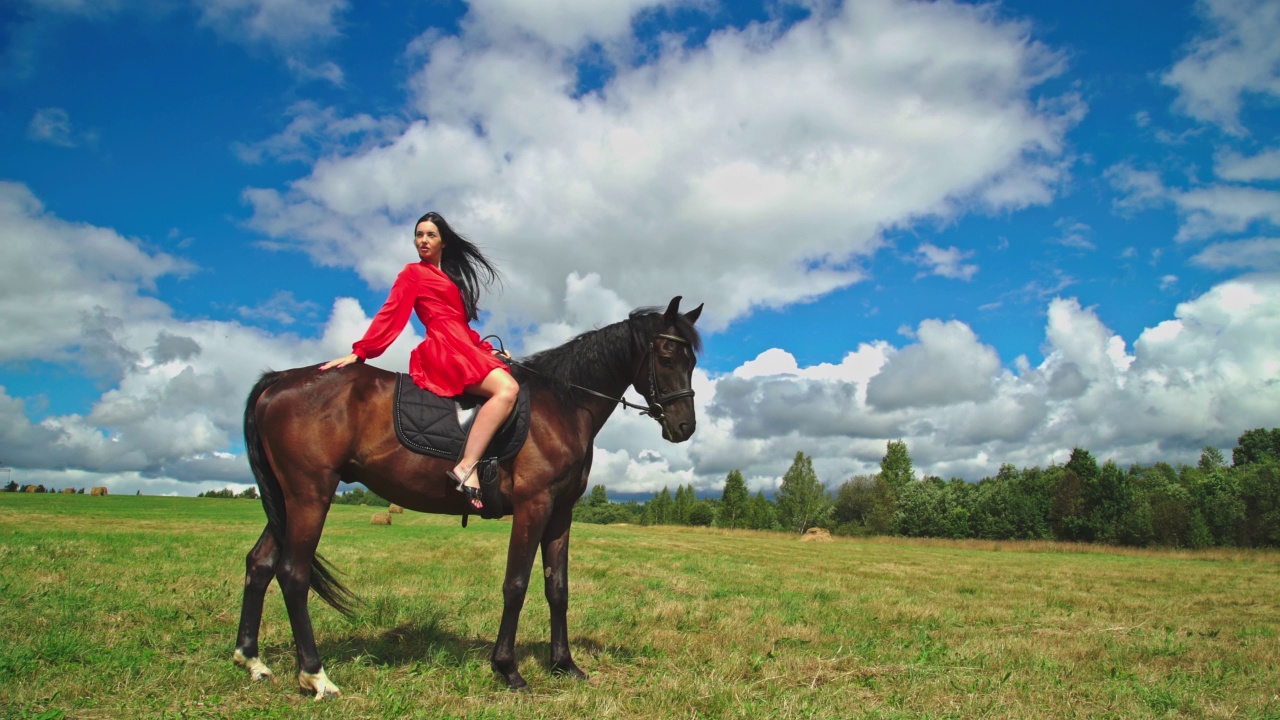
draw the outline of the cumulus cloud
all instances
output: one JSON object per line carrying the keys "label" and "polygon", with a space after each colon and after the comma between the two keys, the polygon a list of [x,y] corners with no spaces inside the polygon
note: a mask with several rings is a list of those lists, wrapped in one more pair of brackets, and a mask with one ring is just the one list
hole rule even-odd
{"label": "cumulus cloud", "polygon": [[[1096,310],[1067,297],[1048,301],[1042,362],[1018,358],[1008,368],[970,326],[960,321],[925,320],[898,346],[884,340],[861,344],[837,362],[803,366],[785,349],[773,348],[724,375],[694,371],[699,430],[687,444],[665,444],[653,420],[619,409],[599,436],[592,479],[618,493],[647,493],[684,483],[715,493],[729,470],[742,470],[752,490],[772,492],[798,449],[813,456],[820,478],[831,487],[853,474],[873,472],[888,440],[905,439],[921,472],[974,479],[995,472],[999,464],[1038,465],[1064,460],[1075,445],[1124,463],[1184,458],[1191,462],[1204,444],[1226,447],[1245,429],[1273,424],[1280,398],[1280,365],[1271,349],[1280,344],[1280,275],[1254,274],[1222,283],[1178,306],[1172,317],[1127,341],[1104,325]],[[5,348],[7,361],[49,357],[105,368],[106,391],[81,412],[45,415],[36,404],[0,388],[0,448],[25,479],[58,486],[104,484],[116,490],[187,494],[228,485],[241,490],[250,480],[238,443],[244,395],[261,370],[305,365],[343,354],[368,325],[371,314],[350,298],[335,301],[320,337],[308,340],[236,322],[177,320],[168,307],[142,293],[160,277],[187,271],[187,265],[102,228],[69,223],[47,213],[25,187],[9,184],[0,193],[0,212],[8,229],[0,280],[11,285],[42,269],[28,261],[35,249],[91,241],[94,254],[67,252],[55,272],[30,285],[44,321],[33,324],[24,306],[0,305],[0,322],[19,331]],[[571,274],[562,289],[569,303],[588,310],[568,322],[595,325],[625,314],[625,303],[601,285],[598,276]],[[394,370],[406,366],[409,349],[421,339],[410,330],[376,363]],[[73,288],[95,299],[73,302]]]}
{"label": "cumulus cloud", "polygon": [[978,272],[979,268],[976,264],[967,264],[963,262],[974,255],[974,251],[964,251],[954,246],[945,249],[929,243],[922,243],[917,249],[914,259],[916,263],[924,266],[927,269],[918,276],[932,275],[968,281]]}
{"label": "cumulus cloud", "polygon": [[1224,234],[1239,234],[1255,228],[1280,226],[1280,192],[1261,187],[1221,183],[1184,189],[1166,186],[1157,172],[1137,169],[1124,162],[1108,169],[1106,175],[1111,184],[1120,194],[1115,201],[1116,207],[1125,210],[1146,209],[1168,203],[1175,207],[1182,220],[1175,238],[1180,242],[1196,241]]}
{"label": "cumulus cloud", "polygon": [[1086,224],[1070,218],[1061,218],[1054,224],[1060,231],[1058,236],[1051,238],[1050,242],[1070,248],[1087,251],[1093,251],[1097,246],[1088,238],[1092,233],[1092,228]]}
{"label": "cumulus cloud", "polygon": [[927,320],[921,323],[916,333],[918,342],[892,355],[880,373],[869,380],[867,387],[867,403],[881,411],[909,408],[923,408],[969,401],[980,401],[989,398],[993,392],[992,379],[1000,367],[1000,360],[994,349],[980,344],[970,328],[960,321],[945,322]]}
{"label": "cumulus cloud", "polygon": [[266,42],[286,47],[333,38],[339,34],[338,18],[348,5],[347,0],[194,0],[201,13],[201,22],[230,38],[257,42]]}
{"label": "cumulus cloud", "polygon": [[[6,341],[0,349],[0,362],[17,363],[33,360],[77,365],[107,386],[84,412],[41,417],[25,400],[0,387],[0,444],[8,464],[24,472],[67,473],[105,483],[168,492],[181,488],[252,482],[242,456],[237,455],[245,394],[261,371],[307,365],[347,353],[371,319],[353,299],[336,300],[320,337],[312,339],[272,334],[255,327],[234,322],[177,319],[167,305],[151,296],[159,279],[191,272],[192,265],[104,228],[65,221],[47,212],[26,186],[0,182],[0,224],[6,228],[5,242],[0,245],[0,282],[9,290],[0,299],[0,326],[6,327]],[[422,338],[409,329],[375,365],[400,369],[407,366],[409,349]]]}
{"label": "cumulus cloud", "polygon": [[1280,238],[1261,237],[1242,241],[1215,243],[1207,247],[1191,259],[1193,264],[1218,270],[1225,270],[1235,268],[1264,271],[1280,270]]}
{"label": "cumulus cloud", "polygon": [[1261,180],[1273,180],[1280,179],[1280,148],[1271,148],[1254,155],[1248,156],[1232,151],[1224,151],[1217,156],[1215,163],[1215,171],[1218,176],[1226,180],[1247,182]]}
{"label": "cumulus cloud", "polygon": [[1001,462],[1030,466],[1065,460],[1073,446],[1088,447],[1096,456],[1128,463],[1183,458],[1190,463],[1205,444],[1228,448],[1245,429],[1274,424],[1274,407],[1280,407],[1280,363],[1270,350],[1280,339],[1280,275],[1251,275],[1223,283],[1177,307],[1173,318],[1141,332],[1131,347],[1100,320],[1096,312],[1067,297],[1050,301],[1046,318],[1044,359],[1038,366],[1021,357],[1007,370],[964,323],[928,321],[918,327],[916,342],[896,350],[885,342],[860,350],[878,362],[853,361],[862,371],[837,378],[829,368],[801,368],[783,350],[773,349],[717,381],[714,399],[707,411],[712,430],[704,440],[702,421],[688,452],[708,489],[718,487],[728,469],[740,469],[767,484],[770,469],[779,477],[797,448],[813,454],[826,470],[822,478],[831,487],[853,474],[873,471],[889,440],[904,439],[922,473],[975,478],[994,473]]}
{"label": "cumulus cloud", "polygon": [[[388,286],[405,257],[410,223],[427,208],[440,210],[506,267],[519,267],[489,304],[493,323],[545,336],[538,328],[574,315],[587,319],[586,296],[561,293],[571,276],[594,277],[626,307],[662,303],[677,293],[707,305],[706,325],[715,330],[759,307],[777,307],[823,295],[864,277],[858,261],[882,246],[881,231],[927,218],[949,218],[974,208],[1011,209],[1048,200],[1064,175],[1063,137],[1084,108],[1074,96],[1043,101],[1031,97],[1039,84],[1059,71],[1060,57],[1028,39],[1027,28],[980,8],[948,2],[924,4],[878,0],[820,9],[790,26],[775,22],[718,30],[702,46],[664,45],[636,62],[619,63],[598,89],[580,95],[574,60],[588,45],[633,42],[632,23],[649,3],[561,3],[559,24],[519,20],[530,5],[512,2],[474,3],[458,37],[435,33],[416,41],[410,60],[422,64],[410,81],[416,119],[377,147],[323,160],[284,190],[261,188],[244,193],[254,210],[253,225],[280,246],[299,248],[321,263],[352,267],[373,286]],[[972,275],[962,263],[953,272]]]}
{"label": "cumulus cloud", "polygon": [[1280,6],[1268,0],[1204,0],[1196,5],[1203,13],[1209,29],[1190,46],[1188,55],[1176,63],[1162,78],[1164,83],[1178,90],[1176,109],[1200,121],[1217,125],[1229,133],[1241,136],[1247,132],[1239,118],[1246,97],[1252,95],[1274,98],[1280,97]]}
{"label": "cumulus cloud", "polygon": [[37,109],[28,125],[27,137],[35,141],[70,148],[86,142],[92,143],[96,138],[96,134],[92,132],[78,132],[73,128],[69,114],[66,110],[56,107]]}

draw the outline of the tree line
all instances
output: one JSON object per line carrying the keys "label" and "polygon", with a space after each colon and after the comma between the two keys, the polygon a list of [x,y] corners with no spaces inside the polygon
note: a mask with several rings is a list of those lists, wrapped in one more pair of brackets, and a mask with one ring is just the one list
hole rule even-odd
{"label": "tree line", "polygon": [[810,457],[798,451],[772,500],[760,492],[751,497],[739,470],[729,472],[719,498],[697,498],[692,485],[678,487],[674,495],[665,487],[646,502],[611,503],[604,485],[595,485],[574,509],[578,522],[713,526],[802,533],[815,526],[846,536],[884,535],[1005,540],[1053,540],[1138,546],[1203,547],[1280,547],[1280,428],[1259,429],[1241,434],[1229,464],[1220,450],[1205,446],[1196,465],[1158,463],[1124,468],[1109,460],[1100,464],[1086,448],[1074,448],[1066,464],[1018,469],[1004,464],[995,475],[974,483],[958,478],[916,477],[906,442],[889,441],[878,474],[853,476],[831,492],[818,480]]}

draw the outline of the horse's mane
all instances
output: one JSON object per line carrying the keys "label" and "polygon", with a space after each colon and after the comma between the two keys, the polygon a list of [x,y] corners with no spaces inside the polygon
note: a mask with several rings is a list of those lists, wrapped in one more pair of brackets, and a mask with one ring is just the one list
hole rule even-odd
{"label": "horse's mane", "polygon": [[[666,329],[663,310],[654,306],[633,310],[627,319],[577,336],[557,347],[542,351],[521,360],[512,370],[517,381],[530,387],[550,390],[562,402],[569,404],[579,400],[583,393],[570,387],[570,383],[597,390],[628,381],[627,374],[635,358],[646,351],[655,336]],[[676,313],[676,332],[687,341],[695,354],[701,351],[701,340],[697,328],[682,314]]]}

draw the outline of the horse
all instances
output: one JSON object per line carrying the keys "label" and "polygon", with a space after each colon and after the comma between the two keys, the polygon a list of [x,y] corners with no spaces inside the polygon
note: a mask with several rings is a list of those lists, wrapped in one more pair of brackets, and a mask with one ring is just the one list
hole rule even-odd
{"label": "horse", "polygon": [[[258,637],[265,593],[273,577],[281,588],[295,643],[299,685],[318,700],[341,693],[325,673],[316,646],[307,602],[310,590],[348,616],[359,599],[336,578],[331,566],[316,553],[326,516],[339,483],[361,483],[382,498],[418,512],[465,516],[477,512],[444,476],[455,461],[413,453],[399,442],[394,429],[393,394],[397,374],[361,364],[320,372],[316,366],[264,373],[249,393],[244,416],[246,451],[267,517],[267,525],[248,555],[240,621],[233,659],[257,681],[274,677],[258,655]],[[530,391],[529,434],[518,454],[498,466],[502,500],[512,517],[503,590],[503,615],[489,665],[513,691],[527,688],[515,658],[515,637],[535,554],[541,548],[550,618],[550,671],[584,680],[588,677],[572,660],[567,630],[569,538],[573,507],[587,487],[595,437],[620,402],[637,408],[620,397],[630,385],[649,405],[641,410],[658,421],[664,439],[675,444],[689,439],[696,427],[692,373],[702,344],[695,325],[703,306],[682,315],[677,295],[663,313],[656,308],[637,309],[625,320],[579,335],[560,346],[512,363],[512,376]]]}

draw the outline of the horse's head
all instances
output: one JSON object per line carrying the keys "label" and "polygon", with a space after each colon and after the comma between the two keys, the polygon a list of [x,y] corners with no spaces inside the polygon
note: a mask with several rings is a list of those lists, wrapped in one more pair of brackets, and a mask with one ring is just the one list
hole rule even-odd
{"label": "horse's head", "polygon": [[649,339],[647,350],[633,377],[632,387],[644,397],[649,406],[648,414],[655,418],[661,426],[664,439],[676,443],[686,441],[693,433],[696,426],[696,415],[691,384],[698,346],[698,336],[693,327],[702,310],[702,305],[683,315],[678,312],[681,296],[672,299],[662,318],[663,328]]}

